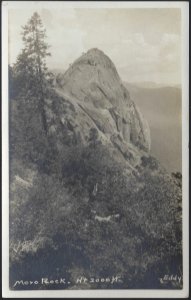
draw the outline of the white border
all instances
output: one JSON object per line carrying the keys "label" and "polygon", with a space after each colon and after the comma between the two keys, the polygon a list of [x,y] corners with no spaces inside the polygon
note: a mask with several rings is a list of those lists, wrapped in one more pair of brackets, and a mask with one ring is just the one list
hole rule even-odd
{"label": "white border", "polygon": [[[39,1],[33,2],[23,1],[3,1],[2,4],[2,90],[2,238],[3,242],[2,253],[2,285],[4,298],[46,298],[120,298],[187,298],[189,295],[189,217],[189,179],[189,153],[188,149],[189,133],[189,117],[188,113],[189,103],[189,62],[189,48],[188,44],[189,38],[189,4],[187,1],[171,2],[150,1],[128,2],[105,2],[61,1],[51,1],[43,2]],[[38,9],[42,7],[54,8],[69,7],[92,8],[172,8],[181,8],[182,24],[182,117],[182,145],[182,164],[183,186],[183,290],[75,290],[21,291],[9,291],[9,273],[8,269],[9,261],[9,218],[9,185],[8,136],[8,72],[7,68],[8,64],[8,9],[28,8],[35,3]]]}
{"label": "white border", "polygon": [[133,1],[79,1],[3,1],[3,5],[8,7],[10,9],[28,8],[33,7],[34,9],[34,3],[36,6],[36,8],[49,8],[55,8],[57,9],[65,7],[66,8],[180,8],[187,7],[188,9],[188,1],[136,1],[136,3]]}

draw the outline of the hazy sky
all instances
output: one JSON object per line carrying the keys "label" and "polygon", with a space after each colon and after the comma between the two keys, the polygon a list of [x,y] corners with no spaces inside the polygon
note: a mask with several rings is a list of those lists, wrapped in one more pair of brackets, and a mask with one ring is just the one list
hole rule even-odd
{"label": "hazy sky", "polygon": [[167,85],[179,84],[181,81],[180,61],[181,45],[181,11],[177,8],[149,8],[139,9],[125,8],[121,9],[115,8],[69,8],[49,9],[46,3],[46,8],[38,9],[34,8],[14,9],[9,9],[9,62],[13,64],[22,46],[21,31],[21,26],[25,25],[28,20],[35,11],[39,12],[47,32],[47,41],[51,46],[50,51],[52,55],[47,61],[49,67],[66,70],[70,64],[84,52],[95,47],[105,52],[113,61],[122,79],[131,82],[135,82],[150,81]]}

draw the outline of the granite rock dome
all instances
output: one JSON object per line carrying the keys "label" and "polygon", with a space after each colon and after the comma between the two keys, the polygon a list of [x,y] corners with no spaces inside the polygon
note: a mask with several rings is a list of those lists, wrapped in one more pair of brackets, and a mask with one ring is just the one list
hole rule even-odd
{"label": "granite rock dome", "polygon": [[104,144],[112,144],[125,158],[134,155],[138,150],[149,152],[150,148],[150,133],[148,125],[138,108],[132,100],[128,91],[124,85],[111,59],[101,51],[97,49],[90,49],[75,61],[63,75],[57,81],[55,88],[58,99],[47,99],[47,119],[49,126],[49,135],[56,137],[55,142],[60,150],[64,144],[88,143],[89,133],[93,127],[97,130],[99,140]]}

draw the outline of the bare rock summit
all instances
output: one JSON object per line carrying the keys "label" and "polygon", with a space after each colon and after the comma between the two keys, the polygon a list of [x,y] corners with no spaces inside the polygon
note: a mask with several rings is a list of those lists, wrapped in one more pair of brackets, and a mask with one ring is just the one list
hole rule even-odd
{"label": "bare rock summit", "polygon": [[150,132],[147,121],[144,118],[138,108],[132,100],[128,91],[124,85],[113,63],[110,58],[98,49],[90,49],[75,61],[61,77],[60,74],[55,87],[57,97],[53,97],[47,100],[47,119],[49,127],[49,133],[55,140],[59,149],[64,145],[68,145],[80,143],[88,143],[90,132],[93,128],[97,131],[98,139],[104,144],[112,145],[125,159],[132,157],[138,151],[149,152],[150,148]]}

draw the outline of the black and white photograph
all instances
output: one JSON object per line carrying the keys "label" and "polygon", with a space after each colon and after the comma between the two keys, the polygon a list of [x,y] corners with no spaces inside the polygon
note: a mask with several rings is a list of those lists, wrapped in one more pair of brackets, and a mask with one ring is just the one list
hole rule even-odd
{"label": "black and white photograph", "polygon": [[188,75],[185,68],[188,64],[187,31],[184,26],[188,20],[187,12],[187,2],[142,2],[138,4],[130,2],[62,1],[4,1],[2,5],[4,12],[4,46],[4,68],[7,79],[3,100],[4,136],[4,173],[3,204],[4,236],[7,240],[3,258],[8,295],[25,297],[34,291],[42,295],[73,296],[87,291],[90,296],[105,295],[128,297],[135,291],[140,292],[139,297],[144,297],[144,292],[163,292],[162,297],[169,297],[168,292],[179,297],[186,297],[188,292],[188,249],[186,245],[188,234],[188,142],[187,138],[188,126]]}

